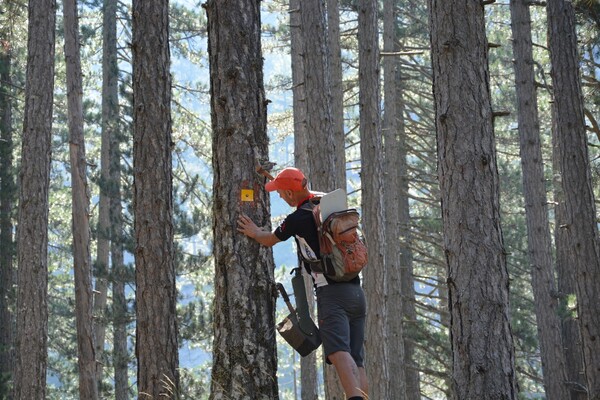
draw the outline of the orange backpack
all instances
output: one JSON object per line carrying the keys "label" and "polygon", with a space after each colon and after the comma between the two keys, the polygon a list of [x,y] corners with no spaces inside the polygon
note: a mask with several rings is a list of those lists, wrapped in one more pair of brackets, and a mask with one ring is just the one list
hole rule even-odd
{"label": "orange backpack", "polygon": [[316,225],[320,248],[320,261],[309,261],[309,265],[314,272],[322,273],[333,281],[342,282],[350,281],[356,277],[368,262],[367,247],[359,235],[359,213],[354,209],[348,209],[330,214],[325,221],[321,221],[320,206],[309,201],[308,204],[312,212]]}

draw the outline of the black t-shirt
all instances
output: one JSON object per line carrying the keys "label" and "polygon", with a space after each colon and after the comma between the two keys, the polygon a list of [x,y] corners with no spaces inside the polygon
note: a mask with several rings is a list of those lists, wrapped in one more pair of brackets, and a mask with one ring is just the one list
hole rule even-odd
{"label": "black t-shirt", "polygon": [[[288,215],[282,223],[278,226],[274,232],[275,236],[282,241],[285,241],[291,237],[301,236],[305,240],[317,256],[320,254],[320,248],[317,233],[317,229],[311,209],[303,208],[301,207],[310,200],[308,199],[300,204],[294,212]],[[314,201],[314,204],[318,204],[318,201]]]}

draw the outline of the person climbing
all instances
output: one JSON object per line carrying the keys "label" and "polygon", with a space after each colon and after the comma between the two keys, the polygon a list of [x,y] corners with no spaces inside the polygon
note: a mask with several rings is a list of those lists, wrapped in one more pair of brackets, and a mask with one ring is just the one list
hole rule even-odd
{"label": "person climbing", "polygon": [[[366,309],[366,301],[358,276],[347,282],[336,282],[321,273],[311,270],[309,263],[303,262],[304,268],[312,277],[316,292],[318,321],[319,329],[327,362],[334,365],[348,400],[357,400],[364,399],[368,392],[368,386],[364,364],[364,345]],[[284,168],[272,181],[266,183],[265,187],[268,192],[277,191],[280,197],[290,206],[295,208],[273,232],[269,231],[257,226],[247,215],[241,214],[238,220],[238,231],[268,248],[293,236],[297,242],[299,250],[306,243],[315,256],[320,254],[317,227],[310,208],[301,207],[316,197],[308,188],[308,182],[303,172],[295,167]]]}

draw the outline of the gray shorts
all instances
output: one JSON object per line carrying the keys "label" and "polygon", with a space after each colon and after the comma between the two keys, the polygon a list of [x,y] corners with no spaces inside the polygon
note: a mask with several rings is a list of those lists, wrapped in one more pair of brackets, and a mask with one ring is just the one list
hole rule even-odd
{"label": "gray shorts", "polygon": [[316,288],[317,300],[318,324],[326,358],[337,351],[349,352],[359,368],[364,366],[364,350],[366,307],[365,296],[360,284],[350,283],[337,283]]}

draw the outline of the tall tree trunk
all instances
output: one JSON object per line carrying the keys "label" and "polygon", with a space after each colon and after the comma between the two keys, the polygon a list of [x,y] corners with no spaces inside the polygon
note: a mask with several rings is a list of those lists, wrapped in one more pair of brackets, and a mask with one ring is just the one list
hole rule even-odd
{"label": "tall tree trunk", "polygon": [[[343,107],[343,79],[341,59],[340,34],[339,0],[326,0],[326,32],[327,36],[326,47],[327,61],[326,66],[329,76],[330,101],[331,113],[330,123],[333,137],[335,171],[334,180],[334,187],[346,189],[346,172],[345,139]],[[345,399],[344,391],[334,366],[323,361],[322,366],[326,396],[327,400],[341,400]],[[322,140],[318,132],[311,132],[309,143]],[[322,186],[314,185],[318,189]],[[324,157],[323,151],[320,157]]]}
{"label": "tall tree trunk", "polygon": [[[304,65],[303,52],[304,46],[300,26],[301,22],[299,0],[289,0],[291,42],[293,101],[294,135],[294,150],[295,166],[303,171],[306,175],[310,177],[310,167],[306,149],[307,149],[308,137],[306,129],[306,106],[304,88]],[[314,352],[300,360],[301,368],[301,400],[318,400],[317,371],[317,353]],[[308,274],[304,274],[306,293],[313,293],[313,286],[312,279]],[[311,315],[314,319],[315,302],[313,296],[308,296],[308,304]]]}
{"label": "tall tree trunk", "polygon": [[13,355],[13,316],[11,311],[14,297],[12,293],[13,277],[14,242],[13,237],[13,205],[15,192],[13,160],[12,152],[13,148],[12,130],[11,69],[12,58],[11,53],[10,41],[2,37],[0,45],[0,243],[3,243],[0,247],[0,326],[4,327],[0,331],[0,398],[10,398],[10,383],[12,379]]}
{"label": "tall tree trunk", "polygon": [[302,170],[306,176],[310,177],[310,164],[307,151],[308,145],[306,98],[304,76],[304,43],[301,28],[300,0],[289,0],[290,26],[291,66],[292,81],[293,103],[294,145],[294,154],[296,167]]}
{"label": "tall tree trunk", "polygon": [[[118,62],[117,57],[117,0],[105,0],[103,7],[103,61],[102,122],[102,159],[103,191],[104,201],[108,199],[108,205],[100,204],[105,208],[100,213],[108,213],[108,222],[103,222],[104,230],[102,238],[104,247],[108,243],[107,239],[110,238],[112,297],[113,343],[114,386],[115,399],[124,400],[128,398],[129,387],[128,378],[127,324],[128,318],[125,291],[125,284],[123,252],[123,225],[122,221],[120,152],[119,147],[121,140],[119,132]],[[106,306],[107,279],[97,279],[104,287],[102,311]],[[106,323],[101,324],[103,337]],[[105,257],[108,261],[108,246]],[[96,347],[103,349],[103,343]]]}
{"label": "tall tree trunk", "polygon": [[[406,382],[406,389],[407,399],[417,399],[421,397],[420,390],[420,377],[416,357],[416,351],[414,341],[411,337],[411,330],[413,333],[412,337],[416,337],[417,324],[416,299],[414,280],[411,224],[409,196],[408,153],[407,133],[404,116],[405,110],[403,79],[400,68],[396,71],[397,93],[396,99],[398,103],[397,109],[398,127],[398,150],[399,196],[398,200],[399,206],[399,254],[400,280],[402,300],[403,334],[404,344],[404,371]],[[395,50],[400,50],[398,45]]]}
{"label": "tall tree trunk", "polygon": [[15,354],[14,399],[43,400],[46,396],[47,344],[48,320],[47,293],[48,267],[47,251],[48,243],[48,196],[51,156],[52,110],[53,105],[56,4],[54,0],[42,0],[28,3],[28,49],[26,79],[24,121],[22,141],[19,200],[18,247],[18,269]]}
{"label": "tall tree trunk", "polygon": [[382,181],[382,166],[383,154],[380,115],[379,76],[380,69],[379,62],[377,4],[377,0],[361,0],[358,4],[359,81],[361,173],[361,183],[363,222],[366,240],[369,245],[369,266],[363,271],[365,292],[367,301],[366,335],[366,369],[369,382],[370,396],[375,399],[389,399],[388,390],[389,380],[386,321],[387,313],[387,296],[385,252],[385,238],[383,214]]}
{"label": "tall tree trunk", "polygon": [[449,289],[454,390],[456,399],[516,399],[517,395],[512,336],[509,311],[509,282],[500,224],[499,185],[493,127],[483,3],[473,1],[447,0],[442,2],[429,0],[431,31],[432,59],[439,164],[438,169],[441,190],[445,253],[449,269],[447,281]]}
{"label": "tall tree trunk", "polygon": [[587,400],[586,383],[581,342],[581,336],[577,320],[574,314],[574,310],[570,308],[570,297],[575,296],[576,289],[575,272],[572,268],[569,252],[569,242],[566,211],[560,173],[558,144],[556,124],[556,118],[553,118],[553,176],[555,227],[554,236],[556,251],[556,263],[561,313],[562,318],[561,327],[562,346],[565,359],[565,368],[567,372],[567,380],[570,393],[570,400]]}
{"label": "tall tree trunk", "polygon": [[[213,363],[210,399],[278,399],[276,344],[272,333],[275,320],[274,262],[271,249],[257,243],[232,229],[232,222],[243,212],[262,226],[270,226],[270,208],[269,197],[263,186],[264,180],[254,172],[256,164],[268,158],[268,139],[266,127],[266,102],[263,85],[260,13],[260,1],[209,1],[205,5],[208,17],[208,27],[211,92],[211,113],[213,137],[213,223],[215,283]],[[242,196],[242,192],[252,194],[250,202]]]}
{"label": "tall tree trunk", "polygon": [[333,130],[336,168],[336,177],[335,175],[336,186],[345,189],[346,187],[346,170],[345,141],[343,95],[343,74],[341,58],[340,33],[339,0],[327,0],[326,11],[327,9],[327,29],[328,61],[330,78],[331,100],[331,122]]}
{"label": "tall tree trunk", "polygon": [[562,348],[560,320],[558,314],[558,303],[552,254],[552,243],[549,225],[543,161],[541,149],[533,57],[532,53],[531,18],[528,3],[524,0],[514,0],[510,2],[514,57],[515,83],[518,105],[518,121],[523,182],[528,238],[528,249],[537,322],[545,390],[548,399],[567,399],[569,394],[566,382],[565,360]]}
{"label": "tall tree trunk", "polygon": [[74,275],[75,285],[75,302],[79,379],[79,392],[80,398],[93,400],[98,398],[98,391],[96,381],[96,366],[92,317],[92,285],[90,243],[89,204],[89,188],[87,183],[83,112],[83,95],[79,37],[79,30],[76,0],[63,0],[67,88],[71,177]]}
{"label": "tall tree trunk", "polygon": [[156,398],[178,392],[179,387],[177,326],[176,315],[176,278],[174,262],[172,176],[172,162],[171,87],[168,14],[169,8],[168,0],[157,1],[133,0],[133,81],[134,111],[133,120],[134,138],[133,149],[134,171],[134,207],[136,283],[136,354],[138,361],[138,393],[145,393]]}
{"label": "tall tree trunk", "polygon": [[119,148],[122,138],[119,127],[118,69],[117,56],[117,33],[116,24],[117,0],[106,0],[104,4],[103,80],[107,83],[103,86],[103,129],[107,131],[109,143],[110,203],[110,230],[112,298],[113,341],[114,391],[115,400],[127,400],[129,396],[128,366],[129,356],[128,350],[127,327],[129,318],[125,290],[125,284],[127,279],[124,258],[124,247],[121,184],[121,153]]}
{"label": "tall tree trunk", "polygon": [[[309,178],[313,189],[328,192],[336,189],[336,167],[335,152],[323,152],[322,148],[335,149],[334,132],[332,121],[330,76],[327,57],[328,51],[326,39],[327,35],[325,19],[325,8],[323,0],[300,0],[301,26],[304,45],[304,86],[306,102],[306,125],[308,141],[307,146],[308,159],[310,164],[310,174]],[[318,147],[313,143],[319,143]]]}
{"label": "tall tree trunk", "polygon": [[565,208],[565,229],[568,239],[570,266],[576,273],[577,312],[582,340],[584,366],[586,374],[588,397],[592,400],[600,400],[600,315],[597,308],[600,303],[600,251],[597,222],[591,179],[579,68],[579,59],[577,53],[577,38],[575,26],[575,17],[572,3],[562,0],[547,0],[549,50],[552,66],[551,74],[553,83],[558,156]]}
{"label": "tall tree trunk", "polygon": [[382,127],[384,142],[384,165],[383,172],[386,177],[386,184],[384,188],[384,205],[385,237],[389,238],[385,251],[387,282],[387,326],[389,370],[395,372],[396,378],[389,381],[389,397],[396,399],[407,399],[406,387],[403,321],[402,277],[400,259],[401,255],[400,250],[402,239],[400,235],[400,225],[409,223],[400,219],[400,199],[401,193],[399,164],[401,163],[399,145],[399,126],[402,115],[398,113],[397,90],[397,71],[399,67],[396,56],[391,55],[396,47],[396,1],[386,1],[384,5],[383,13],[384,25],[383,37],[384,103],[384,115]]}
{"label": "tall tree trunk", "polygon": [[102,61],[102,124],[99,195],[97,231],[97,250],[94,268],[95,279],[94,304],[96,351],[96,357],[99,361],[97,369],[97,379],[100,395],[102,395],[103,367],[107,362],[107,358],[104,353],[105,337],[108,320],[107,312],[109,264],[110,256],[110,199],[111,195],[110,172],[110,144],[116,128],[116,123],[113,119],[118,106],[118,97],[115,103],[114,95],[118,95],[118,70],[116,48],[116,0],[106,0],[103,4],[103,21],[102,30],[103,38]]}

